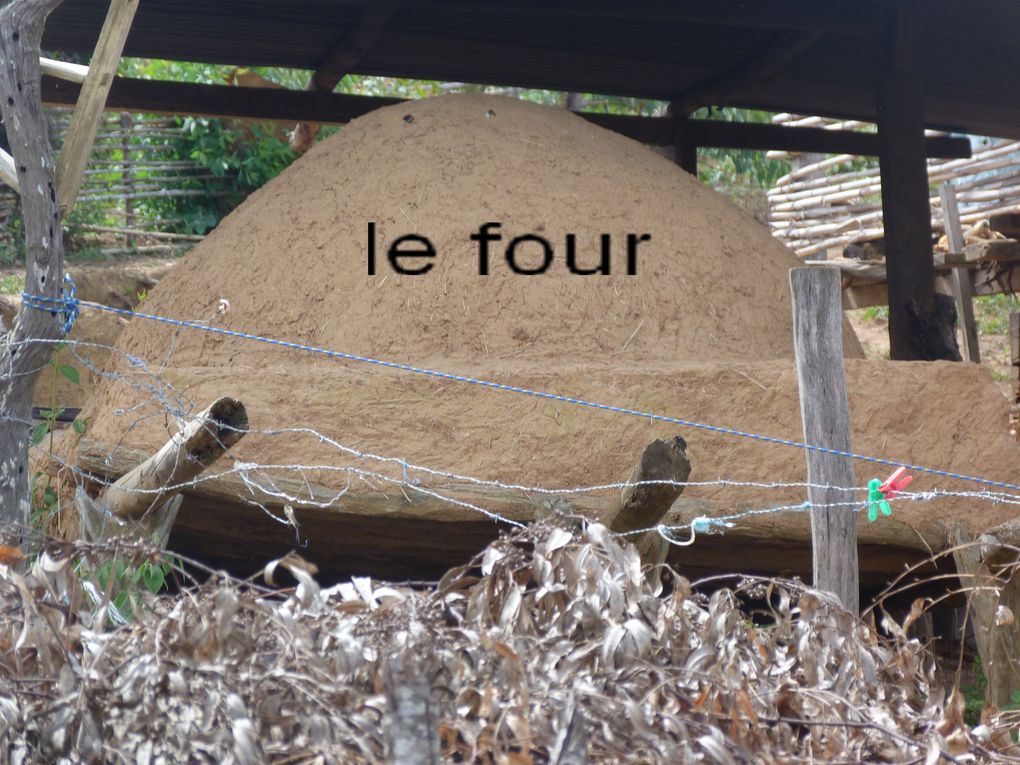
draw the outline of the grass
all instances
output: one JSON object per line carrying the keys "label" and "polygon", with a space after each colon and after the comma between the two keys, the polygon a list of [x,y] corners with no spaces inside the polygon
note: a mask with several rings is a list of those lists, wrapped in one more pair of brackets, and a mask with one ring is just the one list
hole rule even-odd
{"label": "grass", "polygon": [[869,321],[888,320],[889,316],[889,308],[885,304],[880,306],[874,306],[864,309],[863,316],[864,319]]}
{"label": "grass", "polygon": [[1020,310],[1020,299],[1012,295],[1000,294],[975,298],[975,316],[980,334],[990,334],[1005,335],[1009,333],[1010,313]]}
{"label": "grass", "polygon": [[0,275],[0,294],[20,294],[24,288],[24,274],[10,274],[8,275]]}

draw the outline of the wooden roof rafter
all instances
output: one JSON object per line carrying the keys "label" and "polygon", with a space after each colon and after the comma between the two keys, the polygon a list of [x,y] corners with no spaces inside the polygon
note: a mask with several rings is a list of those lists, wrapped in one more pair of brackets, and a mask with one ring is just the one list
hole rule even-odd
{"label": "wooden roof rafter", "polygon": [[792,61],[826,35],[824,30],[808,30],[804,31],[791,31],[780,35],[759,53],[730,71],[718,77],[711,77],[699,84],[681,93],[672,100],[671,113],[678,116],[687,115],[701,107],[726,104],[734,97],[757,85],[774,78]]}
{"label": "wooden roof rafter", "polygon": [[[331,92],[362,58],[370,50],[378,44],[396,7],[396,3],[387,1],[367,6],[363,9],[355,27],[330,49],[315,70],[306,88],[309,91]],[[289,143],[292,149],[303,153],[313,146],[321,124],[317,122],[298,122],[290,136]]]}
{"label": "wooden roof rafter", "polygon": [[[106,103],[112,109],[150,113],[186,114],[218,117],[342,124],[383,106],[406,102],[408,99],[293,90],[209,85],[123,78],[115,78]],[[799,128],[778,125],[707,120],[689,120],[688,125],[693,142],[704,147],[765,150],[770,148],[842,154],[875,155],[878,150],[877,134],[807,127]],[[666,118],[616,115],[581,111],[579,117],[648,145],[671,146],[674,136],[672,119]],[[971,156],[968,139],[934,136],[927,139],[927,152],[930,157],[958,158]],[[44,77],[43,82],[43,101],[49,105],[71,105],[77,100],[77,84]]]}

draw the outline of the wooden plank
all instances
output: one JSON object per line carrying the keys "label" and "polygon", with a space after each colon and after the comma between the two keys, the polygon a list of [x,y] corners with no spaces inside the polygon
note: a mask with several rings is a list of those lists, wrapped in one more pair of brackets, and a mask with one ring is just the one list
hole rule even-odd
{"label": "wooden plank", "polygon": [[[847,452],[851,451],[849,410],[842,351],[843,322],[840,273],[837,269],[795,268],[790,274],[794,330],[795,355],[805,442],[810,445]],[[853,505],[856,501],[854,466],[850,458],[809,449],[806,453],[811,511],[814,586],[835,594],[850,612],[859,613],[859,577],[856,516]]]}
{"label": "wooden plank", "polygon": [[[980,363],[980,348],[973,304],[974,290],[970,271],[962,268],[952,268],[950,274],[962,332],[964,358],[975,363]],[[950,251],[961,252],[965,247],[964,236],[960,223],[958,206],[955,191],[951,183],[946,182],[941,186],[940,193],[945,230]]]}
{"label": "wooden plank", "polygon": [[[878,134],[842,130],[827,130],[823,128],[793,127],[760,123],[747,123],[704,120],[691,120],[692,139],[700,146],[716,148],[734,148],[752,150],[783,150],[797,152],[878,156],[881,151],[881,143]],[[923,151],[931,158],[970,158],[971,148],[968,139],[939,136],[925,137],[922,130]]]}
{"label": "wooden plank", "polygon": [[61,210],[65,215],[72,209],[84,176],[85,169],[103,113],[119,60],[138,5],[138,0],[112,0],[91,61],[88,74],[81,86],[80,94],[62,150],[58,159],[57,174],[58,194]]}
{"label": "wooden plank", "polygon": [[[222,86],[124,78],[115,78],[107,99],[107,109],[160,114],[184,114],[201,116],[341,124],[381,107],[403,102],[407,99],[279,89]],[[763,124],[691,119],[689,126],[691,139],[697,146],[757,150],[780,149],[790,151],[878,155],[879,143],[876,134]],[[618,115],[581,112],[580,116],[593,123],[650,145],[671,146],[675,139],[673,122],[671,118]],[[928,138],[925,145],[929,156],[935,158],[969,158],[971,146],[966,139],[937,136]],[[47,77],[43,79],[44,102],[52,106],[74,105],[79,88],[76,84]]]}
{"label": "wooden plank", "polygon": [[709,4],[698,0],[646,0],[640,3],[622,4],[614,0],[559,0],[555,4],[544,0],[517,0],[512,3],[494,3],[490,0],[413,0],[408,5],[413,8],[435,10],[452,8],[459,12],[469,8],[509,14],[625,18],[629,21],[639,19],[660,24],[667,21],[782,30],[824,30],[846,35],[871,35],[882,33],[882,17],[873,6],[821,4],[803,0],[757,0],[753,4],[742,0],[718,0]]}

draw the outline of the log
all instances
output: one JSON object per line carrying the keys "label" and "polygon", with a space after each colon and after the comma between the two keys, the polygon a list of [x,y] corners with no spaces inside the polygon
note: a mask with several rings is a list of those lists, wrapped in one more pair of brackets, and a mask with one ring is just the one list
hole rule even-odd
{"label": "log", "polygon": [[229,398],[222,398],[217,400],[172,438],[155,454],[110,486],[101,498],[112,515],[127,519],[137,519],[179,492],[178,486],[196,477],[242,438],[248,426],[247,415],[243,403]]}
{"label": "log", "polygon": [[[842,349],[841,275],[837,268],[797,268],[790,271],[796,364],[805,442],[811,445],[844,452],[851,452],[849,408]],[[836,594],[847,611],[859,613],[859,573],[856,520],[854,511],[856,478],[851,457],[810,450],[806,454],[811,511],[814,587]]]}
{"label": "log", "polygon": [[962,586],[968,593],[969,618],[973,620],[973,631],[987,681],[984,702],[1002,708],[1013,703],[1013,694],[1020,690],[1020,593],[1020,569],[1017,565],[1017,526],[1015,522],[983,535],[976,541],[958,525],[954,530],[954,557]]}
{"label": "log", "polygon": [[[652,528],[661,522],[685,489],[683,485],[689,477],[692,467],[686,452],[688,443],[682,438],[677,436],[668,440],[657,439],[646,447],[638,463],[632,471],[627,483],[634,484],[651,481],[668,481],[673,483],[638,485],[630,485],[623,489],[609,526],[614,532],[623,533]],[[629,539],[637,548],[645,565],[656,566],[665,560],[668,550],[668,544],[657,532],[646,532],[639,535],[631,535]]]}
{"label": "log", "polygon": [[0,180],[15,191],[19,191],[19,185],[13,157],[6,152],[0,149]]}
{"label": "log", "polygon": [[[631,485],[622,490],[618,506],[609,525],[614,532],[622,533],[652,527],[659,523],[683,491],[684,485],[663,484]],[[644,450],[638,463],[632,471],[627,483],[632,484],[651,481],[668,481],[682,484],[687,481],[691,472],[691,464],[686,452],[687,444],[683,438],[677,436],[669,440],[656,439]]]}
{"label": "log", "polygon": [[88,72],[88,66],[61,61],[56,60],[44,57],[40,57],[40,67],[43,74],[70,81],[79,83],[83,82]]}

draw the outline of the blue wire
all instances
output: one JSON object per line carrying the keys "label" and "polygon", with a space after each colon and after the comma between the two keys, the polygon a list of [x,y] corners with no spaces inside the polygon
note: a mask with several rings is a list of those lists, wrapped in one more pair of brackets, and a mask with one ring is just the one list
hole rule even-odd
{"label": "blue wire", "polygon": [[213,326],[193,321],[174,319],[157,315],[116,308],[74,298],[52,298],[23,293],[22,298],[26,306],[40,310],[53,311],[55,306],[62,306],[75,313],[82,306],[126,316],[146,319],[178,327],[194,329],[226,336],[255,341],[290,349],[318,354],[334,359],[365,363],[402,371],[555,401],[563,403],[638,417],[648,420],[676,425],[838,456],[895,468],[904,467],[908,470],[1020,492],[1020,485],[901,462],[769,436],[622,407],[461,375],[306,345]]}

